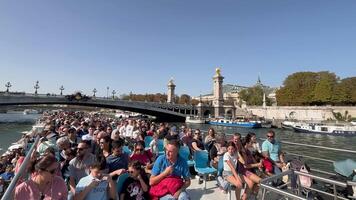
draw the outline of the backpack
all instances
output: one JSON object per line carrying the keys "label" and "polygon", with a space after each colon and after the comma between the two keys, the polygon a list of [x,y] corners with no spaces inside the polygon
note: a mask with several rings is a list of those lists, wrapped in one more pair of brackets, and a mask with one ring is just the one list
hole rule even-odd
{"label": "backpack", "polygon": [[[302,187],[305,187],[310,188],[312,184],[312,179],[309,177],[301,175],[299,175],[299,179]],[[300,169],[300,172],[308,173],[311,171],[309,170],[308,170],[306,165],[302,165]]]}

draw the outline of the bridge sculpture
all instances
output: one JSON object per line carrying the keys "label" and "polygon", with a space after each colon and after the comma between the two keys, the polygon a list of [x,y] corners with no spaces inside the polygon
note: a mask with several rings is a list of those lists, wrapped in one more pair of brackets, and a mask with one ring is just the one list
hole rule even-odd
{"label": "bridge sculpture", "polygon": [[0,106],[19,105],[41,105],[45,104],[76,105],[92,107],[108,108],[113,109],[117,109],[140,113],[149,115],[154,116],[160,121],[169,121],[184,122],[186,115],[193,115],[197,113],[196,107],[192,105],[186,105],[166,103],[148,102],[113,99],[92,96],[94,97],[85,96],[79,93],[63,96],[64,95],[34,94],[27,93],[9,92],[0,92]]}

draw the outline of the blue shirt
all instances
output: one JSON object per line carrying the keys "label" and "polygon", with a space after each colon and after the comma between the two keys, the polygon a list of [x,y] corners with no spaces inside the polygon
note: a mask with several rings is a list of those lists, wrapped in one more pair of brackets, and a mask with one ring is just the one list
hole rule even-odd
{"label": "blue shirt", "polygon": [[[106,180],[102,180],[99,184],[99,185],[94,188],[88,193],[84,199],[87,200],[107,200],[108,198],[108,181]],[[97,179],[90,175],[88,175],[88,176],[81,178],[77,185],[76,186],[76,193],[78,193],[84,190],[86,186],[87,186],[91,183],[93,179]]]}
{"label": "blue shirt", "polygon": [[109,173],[110,173],[118,169],[128,169],[128,160],[129,162],[128,154],[124,153],[120,155],[122,156],[118,156],[110,155],[106,158],[107,167],[109,168]]}
{"label": "blue shirt", "polygon": [[262,152],[268,152],[269,154],[269,156],[272,160],[277,162],[280,161],[279,158],[279,154],[281,151],[281,144],[277,141],[275,140],[274,144],[267,140],[262,143]]}
{"label": "blue shirt", "polygon": [[[178,157],[176,163],[174,163],[174,169],[172,175],[173,175],[185,178],[183,179],[188,179],[190,178],[190,174],[188,165],[186,160],[179,156]],[[167,167],[171,165],[169,161],[167,160],[166,155],[160,155],[156,160],[152,169],[151,174],[152,175],[156,176],[162,173]]]}
{"label": "blue shirt", "polygon": [[3,179],[7,181],[13,178],[14,176],[14,172],[4,172],[4,173],[0,175]]}

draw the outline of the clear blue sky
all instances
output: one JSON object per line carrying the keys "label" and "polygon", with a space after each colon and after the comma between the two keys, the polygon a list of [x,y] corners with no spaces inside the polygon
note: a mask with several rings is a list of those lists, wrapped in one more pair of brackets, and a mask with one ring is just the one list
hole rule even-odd
{"label": "clear blue sky", "polygon": [[107,0],[103,1],[77,0],[35,0],[27,1],[1,0],[0,5],[0,90],[4,90],[6,81],[11,81],[13,86],[10,90],[33,92],[33,86],[36,80],[40,81],[40,93],[59,93],[59,85],[64,85],[66,94],[79,89],[89,95],[94,87],[99,91],[98,95],[105,96],[107,86],[121,93],[147,93],[166,92],[168,80],[173,76],[177,86],[176,90],[177,94],[187,93],[194,96],[210,92],[212,88],[212,78],[216,66],[221,66],[224,82],[249,86],[255,83],[259,74],[264,85],[280,86],[286,76],[297,71],[316,71],[327,70],[335,73],[342,78],[356,76],[356,0],[187,0]]}

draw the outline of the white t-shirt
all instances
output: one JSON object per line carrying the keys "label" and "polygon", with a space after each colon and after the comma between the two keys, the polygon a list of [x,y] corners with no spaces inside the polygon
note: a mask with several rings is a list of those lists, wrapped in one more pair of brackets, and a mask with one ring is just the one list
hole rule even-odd
{"label": "white t-shirt", "polygon": [[126,132],[125,130],[126,134],[125,132],[125,137],[130,138],[134,137],[133,136],[133,126],[131,125],[127,125],[126,128]]}
{"label": "white t-shirt", "polygon": [[230,160],[235,169],[236,169],[237,165],[237,155],[230,155],[229,152],[226,152],[223,157],[223,159],[224,171],[231,172],[232,172],[232,170],[229,165],[228,165],[226,161],[229,160]]}

